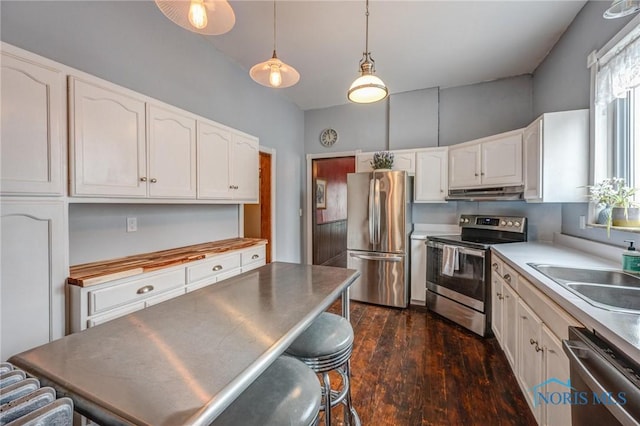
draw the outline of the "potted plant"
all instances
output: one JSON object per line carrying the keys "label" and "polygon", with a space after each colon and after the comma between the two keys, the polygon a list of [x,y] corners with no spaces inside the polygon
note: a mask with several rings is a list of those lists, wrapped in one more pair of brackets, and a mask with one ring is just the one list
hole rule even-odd
{"label": "potted plant", "polygon": [[392,169],[393,165],[394,157],[393,153],[386,151],[380,151],[374,153],[372,161],[370,163],[374,170],[384,169]]}
{"label": "potted plant", "polygon": [[611,225],[629,227],[640,226],[640,209],[633,207],[639,205],[634,200],[634,196],[636,189],[625,185],[625,179],[614,177],[612,178],[607,178],[596,184],[588,187],[590,200],[598,206],[605,207],[600,213],[597,223],[606,223],[607,227],[607,234],[609,235]]}

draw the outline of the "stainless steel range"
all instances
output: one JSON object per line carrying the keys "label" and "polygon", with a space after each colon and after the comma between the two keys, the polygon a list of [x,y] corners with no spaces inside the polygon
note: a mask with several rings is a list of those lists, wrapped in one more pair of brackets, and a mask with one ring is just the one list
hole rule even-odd
{"label": "stainless steel range", "polygon": [[453,236],[441,236],[427,237],[427,308],[482,336],[489,334],[491,329],[490,324],[491,312],[490,299],[490,245],[497,244],[527,241],[527,221],[526,217],[470,215],[460,215],[461,234]]}

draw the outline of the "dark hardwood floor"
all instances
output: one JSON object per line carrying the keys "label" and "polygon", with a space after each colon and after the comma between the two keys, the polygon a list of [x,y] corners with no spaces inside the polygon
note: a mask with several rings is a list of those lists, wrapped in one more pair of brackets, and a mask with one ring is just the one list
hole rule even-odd
{"label": "dark hardwood floor", "polygon": [[[351,319],[355,335],[354,350],[351,358],[353,403],[364,425],[536,425],[535,421],[516,382],[506,359],[494,338],[482,338],[435,314],[417,308],[396,309],[351,302]],[[329,309],[340,314],[340,306],[338,302]]]}

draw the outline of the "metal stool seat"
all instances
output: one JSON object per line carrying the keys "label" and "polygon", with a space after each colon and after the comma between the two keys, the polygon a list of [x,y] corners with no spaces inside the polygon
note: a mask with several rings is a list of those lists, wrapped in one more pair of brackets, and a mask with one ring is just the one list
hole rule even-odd
{"label": "metal stool seat", "polygon": [[[330,313],[324,312],[294,341],[286,351],[288,355],[294,356],[322,377],[321,383],[322,387],[323,402],[320,408],[325,414],[325,425],[329,426],[331,422],[331,408],[340,404],[344,404],[345,423],[349,425],[359,425],[360,421],[356,411],[352,406],[350,390],[350,371],[349,362],[353,348],[354,336],[352,327],[348,320],[341,316]],[[339,390],[332,389],[329,374],[333,371],[340,375],[343,384]]]}
{"label": "metal stool seat", "polygon": [[314,426],[318,424],[319,414],[321,403],[321,391],[318,387],[317,377],[312,370],[302,362],[294,358],[286,356],[281,356],[240,395],[211,425],[216,426],[235,426],[239,425],[248,426]]}

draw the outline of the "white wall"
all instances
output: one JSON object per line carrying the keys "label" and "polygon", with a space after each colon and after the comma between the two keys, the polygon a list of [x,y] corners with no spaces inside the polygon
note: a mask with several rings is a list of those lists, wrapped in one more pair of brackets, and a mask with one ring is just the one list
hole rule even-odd
{"label": "white wall", "polygon": [[[538,68],[534,73],[533,112],[537,116],[545,112],[589,108],[590,86],[590,72],[587,66],[587,57],[589,53],[602,47],[635,16],[608,20],[602,17],[603,12],[611,5],[611,1],[589,1],[578,14],[573,22]],[[608,238],[605,229],[579,229],[579,216],[588,216],[588,203],[577,203],[562,205],[562,232],[571,235],[615,245],[626,247],[623,240],[628,239],[638,239],[637,234],[613,231]]]}
{"label": "white wall", "polygon": [[[168,103],[259,137],[261,145],[276,148],[278,169],[276,175],[277,195],[276,206],[277,260],[297,262],[301,260],[301,220],[298,211],[302,204],[302,175],[304,115],[301,111],[277,92],[254,83],[246,71],[227,59],[201,36],[190,32],[168,21],[152,1],[4,1],[0,3],[0,38],[6,42]],[[71,249],[72,264],[81,259],[104,259],[138,250],[146,251],[171,247],[177,240],[199,242],[238,230],[237,219],[231,224],[228,207],[204,209],[200,206],[178,205],[168,208],[137,207],[136,213],[143,228],[138,233],[123,235],[122,222],[132,207],[123,205],[105,207],[105,215],[99,215],[95,208],[74,206],[70,207]],[[166,216],[161,219],[163,232],[151,236],[144,229],[144,224],[157,218],[159,212]],[[194,218],[201,226],[196,227],[186,222]]]}

